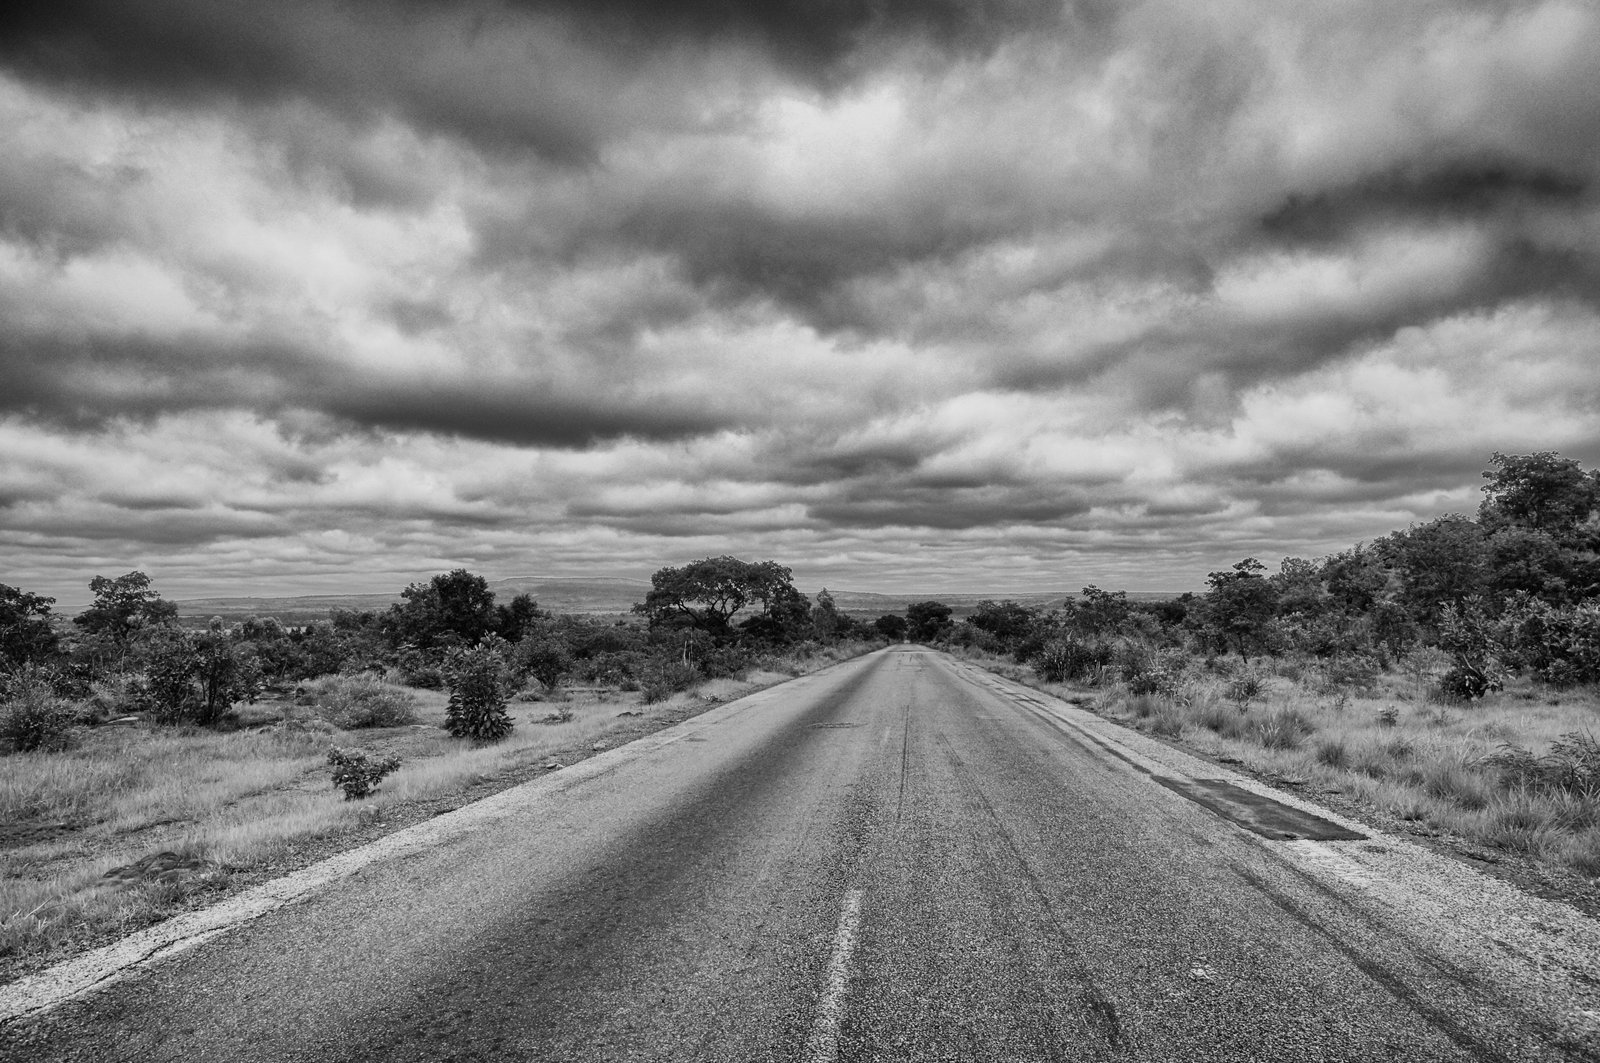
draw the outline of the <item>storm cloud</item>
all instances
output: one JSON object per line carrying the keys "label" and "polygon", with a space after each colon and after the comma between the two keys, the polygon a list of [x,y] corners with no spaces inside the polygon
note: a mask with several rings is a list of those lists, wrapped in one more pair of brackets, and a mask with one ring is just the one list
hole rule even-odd
{"label": "storm cloud", "polygon": [[171,594],[382,589],[459,564],[497,576],[595,571],[643,577],[660,565],[721,553],[779,558],[806,584],[877,590],[1188,589],[1241,556],[1316,555],[1475,503],[1488,454],[1549,449],[1600,464],[1600,14],[1575,0],[1289,6],[1274,3],[788,0],[776,4],[547,0],[244,3],[240,0],[68,0],[7,5],[0,21],[0,580],[75,602],[91,574],[143,567]]}

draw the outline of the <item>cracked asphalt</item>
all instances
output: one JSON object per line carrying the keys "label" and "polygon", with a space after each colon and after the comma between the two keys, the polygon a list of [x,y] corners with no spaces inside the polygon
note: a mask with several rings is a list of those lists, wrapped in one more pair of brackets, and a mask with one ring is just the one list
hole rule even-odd
{"label": "cracked asphalt", "polygon": [[345,1061],[478,1060],[1526,1060],[1600,1058],[1599,937],[1591,920],[1247,781],[928,650],[897,646],[729,704],[591,764],[551,776],[480,824],[369,862],[171,958],[126,970],[97,989],[0,1027],[0,1057],[19,1060]]}

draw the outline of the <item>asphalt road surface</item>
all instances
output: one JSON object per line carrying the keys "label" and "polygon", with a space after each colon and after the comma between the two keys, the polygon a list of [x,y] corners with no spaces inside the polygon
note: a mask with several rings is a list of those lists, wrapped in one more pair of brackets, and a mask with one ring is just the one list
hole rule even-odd
{"label": "asphalt road surface", "polygon": [[1148,740],[920,647],[895,647],[758,694],[535,783],[497,818],[399,858],[377,861],[178,955],[0,1029],[0,1054],[31,1061],[654,1060],[1439,1060],[1596,1058],[1593,923],[1555,904],[1523,900],[1465,867],[1360,830]]}

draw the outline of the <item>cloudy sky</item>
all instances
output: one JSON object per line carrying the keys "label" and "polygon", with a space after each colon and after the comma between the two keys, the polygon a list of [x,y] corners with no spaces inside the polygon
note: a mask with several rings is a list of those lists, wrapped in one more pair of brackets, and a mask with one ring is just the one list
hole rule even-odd
{"label": "cloudy sky", "polygon": [[428,573],[647,575],[660,565],[725,553],[791,564],[803,589],[1015,592],[1033,588],[1187,589],[1242,557],[1316,556],[1448,512],[1472,512],[1488,455],[1550,450],[1600,464],[1600,11],[1587,1],[1187,0],[484,0],[20,0],[0,13],[0,581],[81,602],[89,576],[145,569],[168,596],[391,590]]}

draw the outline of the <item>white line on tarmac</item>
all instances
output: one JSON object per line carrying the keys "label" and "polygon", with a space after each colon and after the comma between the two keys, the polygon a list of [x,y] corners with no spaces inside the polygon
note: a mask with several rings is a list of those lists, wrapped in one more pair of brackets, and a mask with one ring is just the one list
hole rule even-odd
{"label": "white line on tarmac", "polygon": [[860,889],[847,892],[841,914],[825,987],[803,1056],[806,1063],[836,1063],[839,1051],[839,1029],[843,1013],[843,998],[849,981],[850,967],[860,915],[863,893]]}

